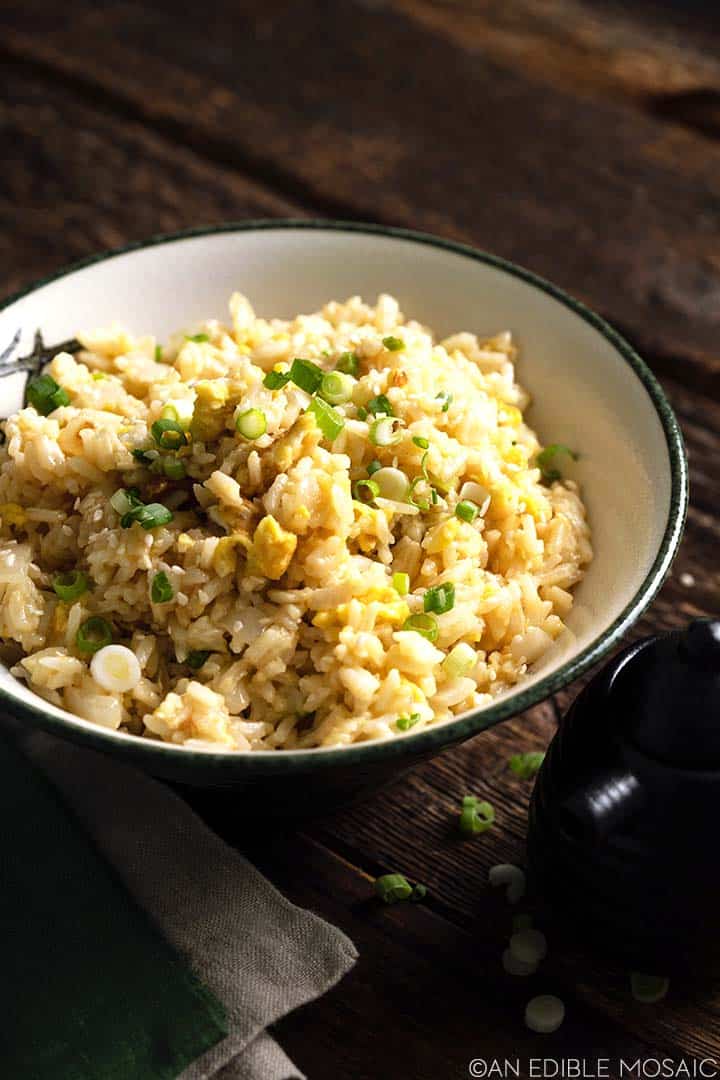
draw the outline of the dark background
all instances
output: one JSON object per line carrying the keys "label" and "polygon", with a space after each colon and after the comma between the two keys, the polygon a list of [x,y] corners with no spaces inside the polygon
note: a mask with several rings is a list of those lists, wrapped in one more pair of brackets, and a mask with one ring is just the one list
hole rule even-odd
{"label": "dark background", "polygon": [[[675,570],[636,633],[677,625],[693,614],[719,612],[720,584],[720,21],[715,3],[592,3],[587,0],[338,0],[334,3],[157,3],[10,0],[0,7],[0,253],[6,294],[80,256],[161,232],[202,224],[267,216],[329,216],[398,224],[459,238],[524,264],[559,283],[619,326],[656,371],[677,410],[689,448],[693,489],[687,533]],[[528,982],[503,976],[499,959],[511,925],[507,908],[486,886],[487,869],[498,861],[521,861],[528,786],[506,769],[510,753],[545,746],[572,694],[568,692],[418,769],[397,788],[356,809],[257,842],[250,853],[283,890],[345,928],[361,950],[359,965],[337,990],[282,1023],[278,1037],[309,1076],[424,1080],[465,1076],[471,1057],[586,1056],[720,1055],[720,1000],[678,984],[661,1007],[640,1007],[629,998],[626,976],[566,942],[553,941],[543,973]],[[560,993],[569,1008],[565,1026],[550,1040],[530,1035],[521,1024],[525,1000],[548,989]],[[499,825],[472,843],[456,843],[453,822],[461,796],[472,790],[494,802]],[[398,870],[429,885],[427,904],[381,908],[372,898],[372,877]]]}

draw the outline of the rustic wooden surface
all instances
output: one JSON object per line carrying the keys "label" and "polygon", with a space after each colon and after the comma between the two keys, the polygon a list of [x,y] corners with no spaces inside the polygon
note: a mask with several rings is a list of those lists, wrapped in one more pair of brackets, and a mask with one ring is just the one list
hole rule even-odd
{"label": "rustic wooden surface", "polygon": [[[402,224],[457,237],[516,260],[552,278],[616,323],[648,358],[678,411],[690,454],[692,494],[686,538],[672,574],[635,635],[720,610],[720,62],[720,22],[703,3],[594,3],[589,0],[367,0],[237,3],[208,0],[181,13],[178,4],[83,0],[62,8],[45,0],[6,0],[0,12],[2,171],[0,178],[0,249],[5,293],[82,255],[161,231],[248,217],[325,215]],[[357,967],[334,992],[279,1024],[278,1037],[309,1077],[425,1080],[466,1076],[471,1058],[519,1058],[525,1074],[530,1055],[626,1058],[720,1056],[720,996],[677,984],[661,1007],[639,1007],[628,997],[626,976],[568,942],[554,941],[542,974],[527,982],[503,975],[499,962],[511,915],[485,882],[489,865],[522,859],[528,787],[506,768],[511,752],[545,747],[576,688],[417,769],[401,786],[349,811],[249,844],[252,857],[287,894],[342,926],[361,949]],[[521,1024],[524,1001],[546,989],[557,989],[568,1005],[567,1023],[551,1040],[533,1036]],[[479,791],[497,806],[498,826],[476,841],[457,843],[452,824],[462,794]],[[371,898],[374,875],[399,870],[429,885],[427,904],[383,908]]]}

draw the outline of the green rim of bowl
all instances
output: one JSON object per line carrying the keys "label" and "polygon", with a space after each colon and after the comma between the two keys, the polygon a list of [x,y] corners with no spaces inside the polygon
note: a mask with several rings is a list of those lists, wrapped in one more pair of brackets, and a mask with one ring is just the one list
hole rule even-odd
{"label": "green rim of bowl", "polygon": [[27,704],[0,687],[0,703],[16,716],[27,719],[50,732],[106,752],[116,750],[152,772],[153,764],[191,775],[196,766],[211,767],[218,781],[238,774],[309,771],[340,765],[351,766],[429,756],[533,707],[583,674],[606,654],[653,600],[669,571],[682,536],[688,505],[688,468],[682,434],[670,404],[655,377],[633,348],[604,320],[567,293],[541,277],[502,258],[461,243],[402,228],[368,223],[315,219],[259,219],[163,234],[86,258],[19,291],[0,303],[0,312],[39,288],[101,262],[145,248],[224,233],[297,229],[376,235],[435,247],[493,267],[533,285],[581,317],[610,342],[634,372],[650,397],[665,435],[671,473],[671,497],[664,534],[655,561],[637,593],[612,624],[578,654],[555,671],[528,687],[454,720],[407,735],[343,747],[276,751],[221,752],[186,748],[104,729],[68,714],[67,720],[45,712],[41,705]]}

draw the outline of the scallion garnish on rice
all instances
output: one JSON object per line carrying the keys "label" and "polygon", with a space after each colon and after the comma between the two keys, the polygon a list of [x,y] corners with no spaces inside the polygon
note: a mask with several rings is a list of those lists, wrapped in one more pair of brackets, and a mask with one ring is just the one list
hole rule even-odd
{"label": "scallion garnish on rice", "polygon": [[425,612],[430,612],[436,614],[443,614],[449,611],[454,607],[455,601],[455,587],[453,583],[444,583],[428,589],[424,595],[423,604]]}
{"label": "scallion garnish on rice", "polygon": [[379,394],[369,400],[366,404],[367,413],[377,416],[383,415],[392,417],[394,415],[391,403],[385,394]]}
{"label": "scallion garnish on rice", "polygon": [[417,613],[409,616],[405,621],[402,627],[403,631],[413,631],[424,637],[431,642],[436,642],[439,632],[439,626],[436,618],[434,614],[426,613]]}
{"label": "scallion garnish on rice", "polygon": [[400,430],[395,426],[400,423],[397,418],[383,414],[380,418],[375,420],[370,427],[369,436],[370,441],[375,445],[383,447],[393,445],[399,442],[402,436]]}
{"label": "scallion garnish on rice", "polygon": [[172,457],[167,457],[163,459],[162,465],[165,476],[172,480],[181,480],[187,475],[185,466],[183,461]]}
{"label": "scallion garnish on rice", "polygon": [[322,377],[319,389],[319,393],[323,399],[332,405],[343,404],[351,400],[355,383],[353,378],[348,374],[336,371],[325,373]]}
{"label": "scallion garnish on rice", "polygon": [[250,408],[240,413],[236,418],[235,425],[238,432],[242,437],[250,441],[256,440],[266,433],[267,429],[267,421],[265,413],[258,408]]}
{"label": "scallion garnish on rice", "polygon": [[291,380],[290,372],[269,371],[265,376],[263,380],[263,385],[268,389],[275,390],[283,387]]}
{"label": "scallion garnish on rice", "polygon": [[336,371],[341,372],[357,378],[359,371],[359,358],[355,352],[348,351],[341,354],[336,365]]}
{"label": "scallion garnish on rice", "polygon": [[335,440],[345,426],[345,420],[331,405],[319,398],[313,398],[307,410],[313,417],[324,437],[331,442]]}
{"label": "scallion garnish on rice", "polygon": [[382,341],[385,348],[392,352],[399,351],[405,348],[405,342],[400,338],[391,335],[383,338]]}
{"label": "scallion garnish on rice", "polygon": [[121,515],[120,526],[125,529],[130,528],[134,522],[138,522],[144,529],[148,530],[169,523],[173,518],[172,512],[166,507],[158,503],[144,504],[134,489],[120,489],[114,493],[110,500],[110,504],[117,513]]}
{"label": "scallion garnish on rice", "polygon": [[406,731],[413,727],[420,721],[421,717],[419,713],[413,713],[411,714],[398,717],[396,721],[396,728],[401,731]]}
{"label": "scallion garnish on rice", "polygon": [[112,629],[109,623],[103,618],[99,616],[91,616],[80,625],[76,635],[76,646],[81,653],[92,654],[112,642]]}
{"label": "scallion garnish on rice", "polygon": [[371,476],[380,469],[383,467],[380,461],[375,459],[369,463],[367,467],[367,472],[368,476]]}
{"label": "scallion garnish on rice", "polygon": [[393,587],[399,596],[405,596],[409,593],[410,585],[410,577],[408,573],[404,572],[394,572],[392,576],[392,583]]}
{"label": "scallion garnish on rice", "polygon": [[469,523],[473,522],[479,513],[479,506],[470,500],[462,500],[455,506],[455,516],[461,520]]}
{"label": "scallion garnish on rice", "polygon": [[77,599],[86,592],[89,586],[87,577],[81,570],[73,570],[66,572],[57,574],[53,579],[52,585],[53,589],[60,600],[66,602],[71,602]]}
{"label": "scallion garnish on rice", "polygon": [[441,411],[446,414],[453,399],[453,396],[450,392],[442,391],[436,395],[436,400],[442,401]]}
{"label": "scallion garnish on rice", "polygon": [[361,479],[356,481],[353,487],[353,495],[356,500],[360,502],[367,503],[371,502],[380,495],[380,488],[376,481],[372,479]]}
{"label": "scallion garnish on rice", "polygon": [[427,438],[419,436],[413,436],[412,441],[415,445],[423,449],[427,450],[429,447],[429,441]]}
{"label": "scallion garnish on rice", "polygon": [[159,604],[166,603],[173,599],[174,591],[171,583],[167,575],[163,570],[154,575],[151,585],[151,599],[153,604]]}
{"label": "scallion garnish on rice", "polygon": [[299,358],[295,358],[292,363],[290,370],[290,379],[301,389],[310,394],[315,394],[320,387],[323,377],[323,372],[321,368],[310,360]]}
{"label": "scallion garnish on rice", "polygon": [[209,650],[196,650],[189,653],[186,658],[186,662],[189,667],[194,670],[197,670],[201,668],[207,660],[211,654]]}
{"label": "scallion garnish on rice", "polygon": [[188,437],[180,423],[176,420],[168,418],[162,418],[155,421],[151,427],[151,433],[158,447],[165,450],[177,450],[186,445]]}
{"label": "scallion garnish on rice", "polygon": [[47,416],[57,408],[70,404],[70,398],[66,390],[60,386],[51,376],[44,374],[31,379],[27,386],[26,394],[27,400],[36,410],[40,415]]}
{"label": "scallion garnish on rice", "polygon": [[198,343],[206,343],[210,341],[209,335],[206,333],[198,333],[193,335],[185,335],[185,340],[189,342]]}
{"label": "scallion garnish on rice", "polygon": [[564,444],[555,443],[547,446],[536,456],[535,461],[536,466],[540,469],[543,480],[547,483],[551,483],[556,481],[562,479],[562,475],[555,463],[555,459],[559,456],[568,456],[574,461],[578,460],[578,454]]}

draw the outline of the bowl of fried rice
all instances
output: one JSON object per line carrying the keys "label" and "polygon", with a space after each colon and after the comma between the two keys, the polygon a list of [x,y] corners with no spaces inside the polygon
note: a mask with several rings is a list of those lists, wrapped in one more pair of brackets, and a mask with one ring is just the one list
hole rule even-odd
{"label": "bowl of fried rice", "polygon": [[194,231],[98,256],[30,288],[0,307],[3,400],[0,469],[0,699],[23,728],[38,728],[125,758],[159,776],[205,787],[271,784],[273,776],[352,794],[537,703],[579,676],[610,649],[649,603],[671,565],[681,535],[687,499],[686,463],[679,429],[661,389],[633,349],[597,316],[547,282],[500,259],[442,239],[381,227],[327,222],[269,221]]}

